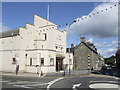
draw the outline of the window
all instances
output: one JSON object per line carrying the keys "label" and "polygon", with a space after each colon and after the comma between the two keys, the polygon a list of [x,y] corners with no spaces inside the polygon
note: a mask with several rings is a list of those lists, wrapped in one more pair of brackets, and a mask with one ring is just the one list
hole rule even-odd
{"label": "window", "polygon": [[32,58],[30,58],[30,67],[32,64]]}
{"label": "window", "polygon": [[63,48],[64,47],[61,47],[61,51]]}
{"label": "window", "polygon": [[47,38],[47,34],[45,32],[45,41]]}
{"label": "window", "polygon": [[59,47],[55,46],[56,49]]}
{"label": "window", "polygon": [[13,60],[12,64],[16,64],[16,59],[14,57]]}
{"label": "window", "polygon": [[44,65],[44,58],[41,58],[41,65]]}
{"label": "window", "polygon": [[54,65],[54,58],[50,58],[50,64],[51,66]]}
{"label": "window", "polygon": [[27,54],[25,54],[26,59],[27,58]]}
{"label": "window", "polygon": [[42,48],[43,50],[43,46],[42,44]]}

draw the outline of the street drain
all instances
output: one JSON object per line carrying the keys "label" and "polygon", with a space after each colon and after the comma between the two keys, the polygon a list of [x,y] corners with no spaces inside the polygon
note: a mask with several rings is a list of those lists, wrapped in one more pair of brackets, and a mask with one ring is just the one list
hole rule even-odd
{"label": "street drain", "polygon": [[105,83],[95,83],[88,86],[91,88],[118,88],[118,85],[117,84]]}

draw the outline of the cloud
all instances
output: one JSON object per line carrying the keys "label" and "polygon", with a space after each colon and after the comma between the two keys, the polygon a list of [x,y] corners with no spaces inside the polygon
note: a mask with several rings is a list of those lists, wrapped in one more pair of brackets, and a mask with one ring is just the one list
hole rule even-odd
{"label": "cloud", "polygon": [[95,43],[96,48],[98,49],[98,54],[99,52],[102,56],[106,57],[109,57],[113,55],[115,55],[115,54],[117,50],[118,45],[118,41],[117,40],[115,41],[116,40],[109,42],[103,42],[102,44],[98,43]]}
{"label": "cloud", "polygon": [[6,31],[10,30],[10,28],[0,22],[0,32]]}
{"label": "cloud", "polygon": [[109,56],[115,55],[115,54],[117,50],[117,48],[109,48],[111,49],[101,50],[103,49],[98,50],[99,53],[103,56],[105,57],[103,58],[111,57]]}
{"label": "cloud", "polygon": [[[118,6],[114,6],[115,4],[116,3],[112,3],[108,2],[110,3],[103,3],[99,5],[95,8],[94,7],[93,11],[88,15],[83,16],[80,18],[75,19],[77,20],[77,22],[72,24],[70,30],[72,33],[76,33],[78,35],[87,35],[94,36],[99,38],[103,38],[116,37],[118,36]],[[112,7],[112,8],[109,7],[113,6]],[[103,11],[103,12],[101,11],[102,9]],[[91,17],[88,16],[91,15]],[[96,13],[99,12],[98,14]],[[83,17],[83,21],[82,19]],[[94,14],[96,15],[93,15]],[[88,18],[85,18],[86,17]]]}
{"label": "cloud", "polygon": [[100,43],[95,43],[95,46],[98,48],[104,48],[102,47],[107,48],[114,48],[112,47],[117,48],[118,46],[118,41],[113,41],[111,42],[103,42],[102,44]]}
{"label": "cloud", "polygon": [[93,39],[91,37],[88,41],[92,43],[93,43]]}

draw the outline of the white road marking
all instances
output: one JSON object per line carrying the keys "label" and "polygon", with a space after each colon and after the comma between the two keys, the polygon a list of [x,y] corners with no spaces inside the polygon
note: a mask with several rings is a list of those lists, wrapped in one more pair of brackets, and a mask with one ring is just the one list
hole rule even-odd
{"label": "white road marking", "polygon": [[73,85],[72,89],[75,90],[77,90],[76,87],[79,87],[81,84],[82,83]]}
{"label": "white road marking", "polygon": [[26,88],[30,88],[32,87],[27,87],[23,85],[14,85],[12,86],[19,87]]}
{"label": "white road marking", "polygon": [[89,85],[90,88],[118,88],[118,85],[116,84],[102,83],[97,83]]}
{"label": "white road marking", "polygon": [[98,82],[104,82],[108,83],[106,82],[115,83],[119,83],[116,81],[91,81],[89,81],[94,83],[95,82],[97,83]]}
{"label": "white road marking", "polygon": [[[47,90],[49,90],[50,86],[56,82],[64,78],[62,77],[57,79],[55,79],[47,83],[41,83],[40,85],[39,82],[30,82],[30,81],[16,81],[16,82],[11,82],[11,81],[4,81],[4,82],[9,82],[7,84],[11,84],[11,85],[13,84],[13,86],[15,86],[15,87],[21,87],[21,88],[32,88],[31,86],[42,86],[42,85],[49,85],[47,86]],[[18,85],[18,84],[23,84],[23,85]],[[28,83],[31,83],[31,84],[28,84]],[[25,85],[25,84],[28,84],[28,85]],[[1,81],[2,83],[3,81]],[[35,84],[35,83],[37,83]],[[31,85],[31,84],[33,84]]]}
{"label": "white road marking", "polygon": [[56,82],[64,78],[62,77],[59,78],[49,82],[48,84],[50,85],[47,86],[47,90],[49,90],[50,86]]}
{"label": "white road marking", "polygon": [[9,81],[0,81],[1,82],[11,82]]}
{"label": "white road marking", "polygon": [[114,78],[118,80],[120,78],[116,77]]}
{"label": "white road marking", "polygon": [[36,86],[47,85],[49,83],[41,83],[43,84],[39,84],[29,85],[23,85],[26,86]]}
{"label": "white road marking", "polygon": [[36,82],[24,81],[19,81],[15,82],[7,83],[9,84],[22,84],[25,83],[23,84],[28,83],[38,83],[40,82]]}

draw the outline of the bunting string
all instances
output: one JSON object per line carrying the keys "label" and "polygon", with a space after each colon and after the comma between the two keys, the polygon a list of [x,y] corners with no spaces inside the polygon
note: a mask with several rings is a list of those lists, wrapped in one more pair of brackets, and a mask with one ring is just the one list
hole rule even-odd
{"label": "bunting string", "polygon": [[[92,18],[90,17],[97,15],[95,14],[99,14],[111,9],[117,6],[117,4],[115,4],[111,6],[110,7],[105,9],[100,9],[102,10],[95,12],[97,13],[91,13],[90,15],[80,18],[82,19],[74,20],[73,23],[76,22],[83,20],[81,21],[85,20],[83,19]],[[60,25],[59,26],[59,27],[64,26],[70,25],[67,23],[66,24]],[[120,6],[120,1],[118,3]]]}

